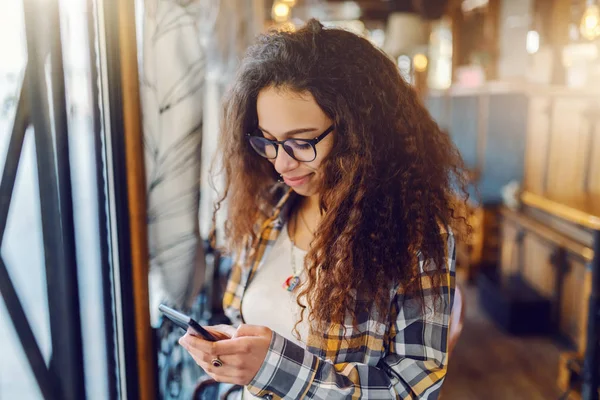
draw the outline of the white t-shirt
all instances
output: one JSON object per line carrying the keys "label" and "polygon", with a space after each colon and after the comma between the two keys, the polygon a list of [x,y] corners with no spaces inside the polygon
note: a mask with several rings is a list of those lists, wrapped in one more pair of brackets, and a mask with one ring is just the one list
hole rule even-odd
{"label": "white t-shirt", "polygon": [[[242,314],[246,324],[265,326],[276,332],[294,343],[305,346],[308,335],[307,310],[304,314],[304,320],[297,326],[300,337],[299,341],[293,334],[294,327],[300,316],[300,308],[296,302],[296,292],[290,292],[283,287],[284,281],[293,274],[291,257],[294,256],[297,272],[304,271],[304,259],[307,252],[293,246],[288,233],[288,227],[286,224],[281,231],[275,243],[264,261],[263,265],[256,271],[244,293],[241,305]],[[245,389],[243,399],[249,399],[256,398]],[[301,280],[306,279],[305,274],[301,272]]]}

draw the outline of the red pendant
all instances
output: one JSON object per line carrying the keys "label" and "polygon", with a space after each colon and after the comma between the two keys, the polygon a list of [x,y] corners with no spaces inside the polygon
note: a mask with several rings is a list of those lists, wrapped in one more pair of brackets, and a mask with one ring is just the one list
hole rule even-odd
{"label": "red pendant", "polygon": [[286,279],[283,285],[283,288],[291,292],[292,291],[297,287],[300,282],[300,277],[295,275],[292,275]]}

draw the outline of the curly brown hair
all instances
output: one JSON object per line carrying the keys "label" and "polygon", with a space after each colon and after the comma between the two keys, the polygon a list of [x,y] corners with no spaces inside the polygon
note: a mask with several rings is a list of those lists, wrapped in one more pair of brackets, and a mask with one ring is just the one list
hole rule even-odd
{"label": "curly brown hair", "polygon": [[334,121],[336,133],[332,150],[321,165],[325,172],[320,191],[320,204],[323,216],[306,258],[308,280],[301,287],[297,302],[302,308],[300,322],[308,305],[308,320],[343,324],[346,313],[355,311],[352,307],[356,295],[374,302],[380,312],[386,313],[389,306],[391,286],[400,283],[405,291],[418,293],[422,286],[418,276],[419,257],[429,263],[428,269],[434,287],[439,287],[439,273],[445,265],[446,231],[467,225],[455,200],[467,201],[468,196],[462,159],[448,135],[440,130],[420,101],[414,90],[402,79],[394,62],[366,39],[344,30],[324,28],[318,21],[312,20],[296,32],[273,32],[260,36],[257,43],[249,48],[236,78],[225,100],[221,141],[225,188],[222,199],[215,205],[215,215],[223,199],[228,198],[228,221],[225,229],[231,251],[240,251],[249,243],[255,243],[261,223],[271,216],[275,200],[272,189],[277,183],[277,175],[271,163],[254,152],[243,136],[257,127],[257,96],[262,89],[272,87],[311,93],[323,112]]}

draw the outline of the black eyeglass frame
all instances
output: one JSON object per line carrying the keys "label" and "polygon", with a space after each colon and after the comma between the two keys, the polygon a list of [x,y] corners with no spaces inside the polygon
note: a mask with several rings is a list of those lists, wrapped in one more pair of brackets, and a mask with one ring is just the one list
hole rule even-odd
{"label": "black eyeglass frame", "polygon": [[[272,140],[266,138],[261,136],[257,136],[250,133],[245,134],[248,141],[255,137],[263,140],[267,142],[275,147],[275,156],[270,158],[262,155],[256,151],[252,145],[250,145],[257,154],[262,157],[267,159],[272,160],[277,158],[280,145],[281,145],[286,153],[295,160],[299,162],[311,162],[315,160],[317,156],[317,152],[316,145],[326,137],[330,133],[335,130],[335,125],[332,125],[328,128],[321,134],[315,138],[311,139],[293,138],[289,138],[282,141]],[[314,158],[310,160],[299,160],[292,154],[286,150],[285,143],[289,141],[303,142],[309,144],[312,148],[314,152]]]}

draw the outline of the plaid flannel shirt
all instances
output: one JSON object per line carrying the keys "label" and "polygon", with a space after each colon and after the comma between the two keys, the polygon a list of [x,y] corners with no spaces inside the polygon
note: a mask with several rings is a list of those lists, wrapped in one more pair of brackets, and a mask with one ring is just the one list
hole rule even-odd
{"label": "plaid flannel shirt", "polygon": [[[421,279],[425,300],[425,314],[414,298],[405,295],[399,284],[390,293],[390,312],[387,319],[383,321],[371,305],[371,312],[359,312],[357,328],[353,327],[351,315],[347,317],[344,324],[346,333],[340,324],[331,324],[325,333],[310,332],[305,349],[274,332],[267,355],[259,371],[248,386],[248,390],[255,396],[270,399],[437,399],[446,373],[448,360],[447,347],[450,316],[454,296],[455,280],[455,258],[454,235],[447,233],[447,260],[444,270],[446,274],[441,283],[441,298],[435,301],[429,278],[423,271],[423,262],[420,263]],[[223,301],[225,312],[235,325],[242,323],[241,304],[245,290],[251,278],[261,265],[285,224],[286,207],[291,191],[286,193],[276,206],[272,217],[263,224],[257,243],[237,258],[252,257],[250,268],[242,268],[239,262],[234,263]],[[357,300],[357,309],[365,305]]]}

